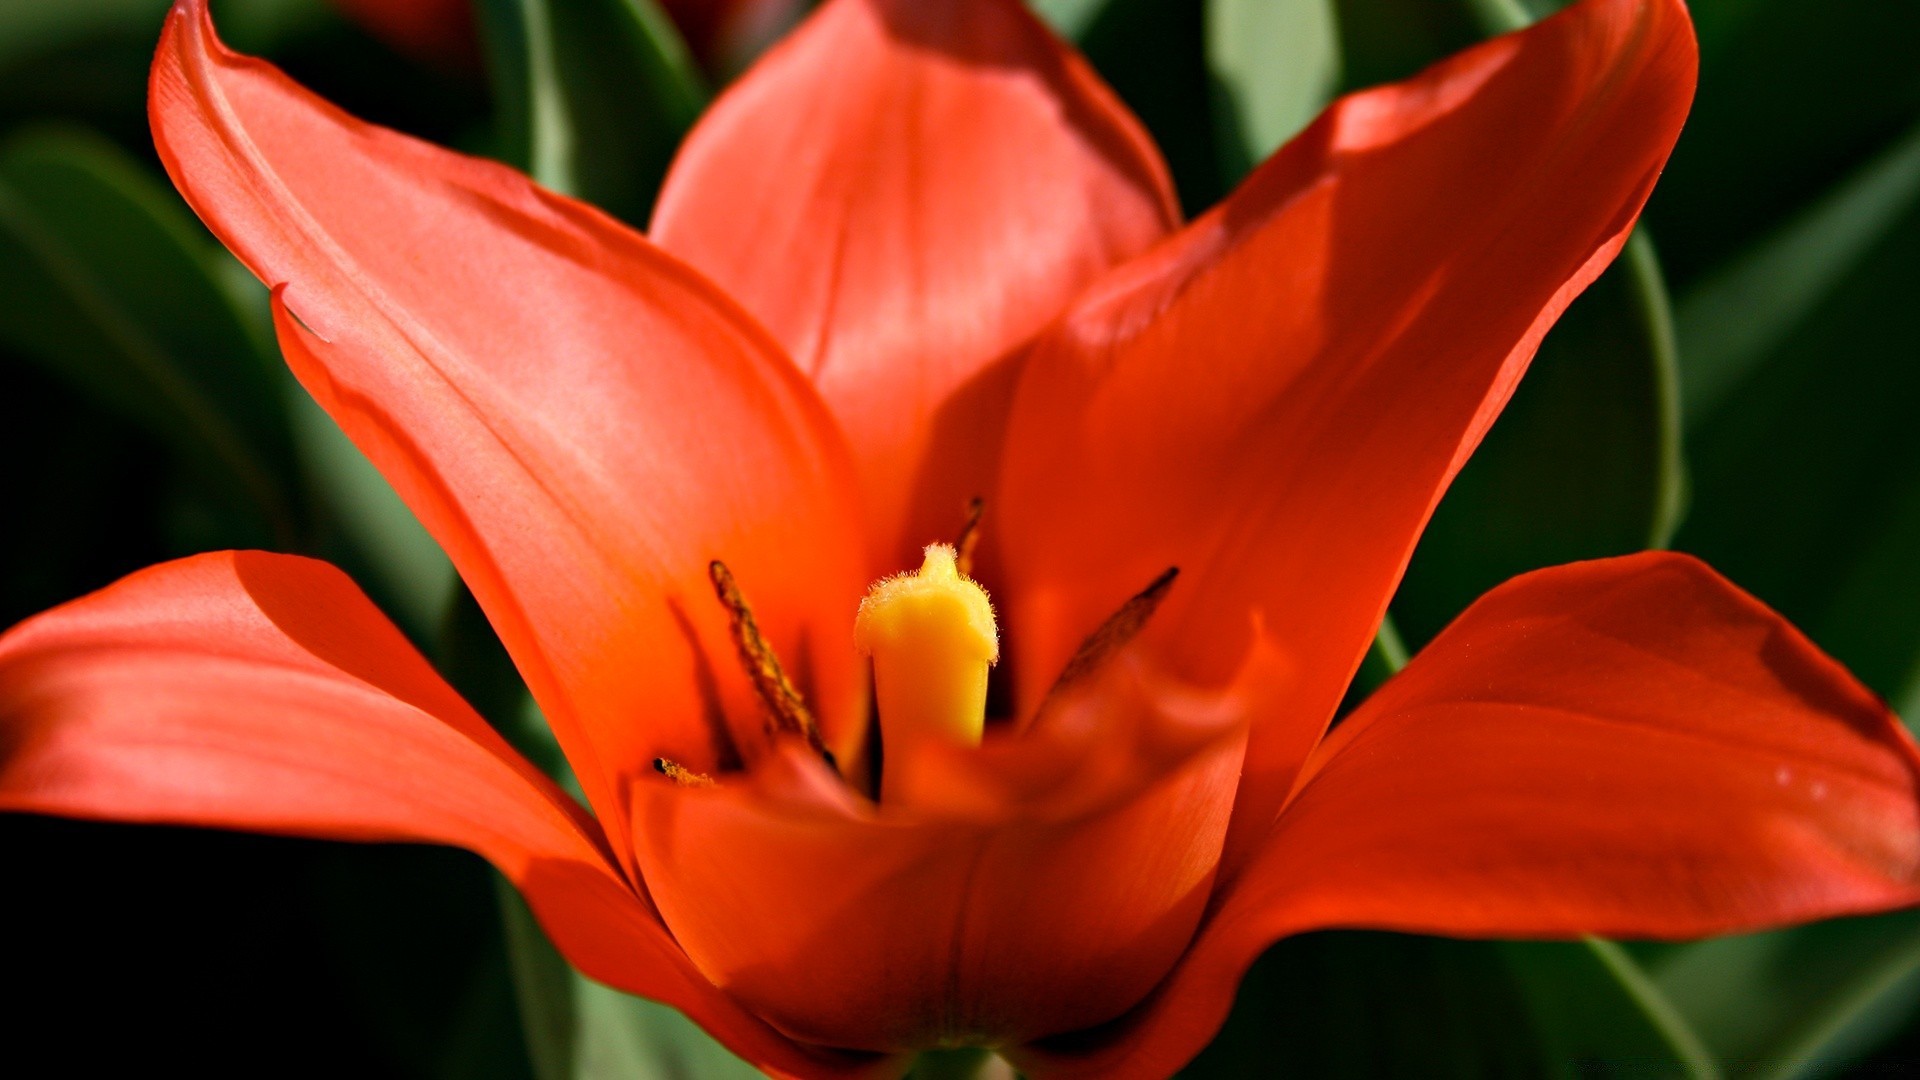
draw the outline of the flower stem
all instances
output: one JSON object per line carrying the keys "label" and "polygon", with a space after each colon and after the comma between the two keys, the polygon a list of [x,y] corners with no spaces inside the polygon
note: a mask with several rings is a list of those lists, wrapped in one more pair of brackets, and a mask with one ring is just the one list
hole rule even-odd
{"label": "flower stem", "polygon": [[1018,1074],[1010,1064],[990,1050],[971,1048],[955,1050],[932,1051],[920,1054],[908,1076],[910,1080],[1016,1080]]}

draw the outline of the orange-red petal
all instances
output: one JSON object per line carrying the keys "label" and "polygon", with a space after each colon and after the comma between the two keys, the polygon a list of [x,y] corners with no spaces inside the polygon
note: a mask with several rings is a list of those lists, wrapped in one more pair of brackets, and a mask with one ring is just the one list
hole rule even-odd
{"label": "orange-red petal", "polygon": [[159,565],[33,619],[0,636],[0,810],[133,822],[182,824],[358,841],[414,841],[461,846],[484,856],[521,889],[555,943],[580,969],[607,983],[673,1004],[754,1060],[803,1070],[832,1064],[792,1045],[713,988],[694,970],[652,910],[613,863],[598,824],[488,728],[342,573],[313,559],[230,551]]}
{"label": "orange-red petal", "polygon": [[1135,1004],[1183,952],[1206,901],[1232,802],[1245,722],[1232,700],[1179,698],[1118,667],[1058,722],[1027,733],[993,730],[982,747],[917,758],[907,798],[876,807],[827,776],[817,761],[796,752],[743,782],[698,789],[655,784],[635,799],[648,825],[637,837],[649,887],[669,927],[708,977],[789,1035],[807,1041],[893,1053],[949,1045],[1001,1045],[1103,1022]]}
{"label": "orange-red petal", "polygon": [[1232,669],[1255,634],[1263,631],[1299,674],[1288,699],[1253,735],[1236,837],[1265,824],[1342,696],[1434,504],[1507,398],[1549,324],[1619,250],[1675,139],[1693,91],[1697,52],[1681,0],[1586,0],[1526,31],[1473,48],[1406,82],[1344,98],[1255,172],[1228,200],[1167,243],[1107,276],[1033,352],[1010,423],[997,511],[1008,576],[999,593],[1023,703],[1029,709],[1083,635],[1169,564],[1181,567],[1181,581],[1146,633],[1189,676],[1211,680]]}
{"label": "orange-red petal", "polygon": [[1015,0],[830,0],[720,98],[689,136],[668,177],[650,231],[657,241],[712,277],[762,319],[817,383],[853,443],[868,503],[878,575],[916,564],[919,545],[950,537],[968,498],[985,493],[1019,350],[1093,275],[1148,246],[1175,223],[1177,211],[1163,163],[1143,130],[1087,64]]}
{"label": "orange-red petal", "polygon": [[1887,707],[1784,620],[1689,556],[1648,554],[1537,571],[1500,587],[1474,605],[1327,740],[1252,862],[1219,899],[1188,958],[1153,1000],[1092,1055],[1053,1061],[1065,1075],[1159,1075],[1199,1050],[1224,1017],[1245,967],[1274,938],[1318,927],[1364,927],[1465,936],[1687,938],[1920,904],[1920,752]]}
{"label": "orange-red petal", "polygon": [[829,415],[775,343],[705,281],[602,213],[546,192],[507,168],[451,153],[344,116],[266,64],[230,53],[216,40],[202,0],[184,0],[169,20],[154,69],[151,110],[157,145],[177,185],[218,236],[275,289],[280,340],[295,374],[380,468],[452,556],[548,714],[583,785],[625,858],[625,783],[661,754],[706,770],[730,756],[729,732],[750,752],[763,722],[706,576],[710,559],[725,559],[841,748],[864,729],[864,683],[850,640],[851,616],[865,583],[851,472]]}

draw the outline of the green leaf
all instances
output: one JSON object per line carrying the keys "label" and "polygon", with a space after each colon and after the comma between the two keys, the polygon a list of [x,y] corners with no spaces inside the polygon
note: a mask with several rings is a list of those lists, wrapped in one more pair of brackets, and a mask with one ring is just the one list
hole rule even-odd
{"label": "green leaf", "polygon": [[1645,236],[1635,235],[1622,259],[1578,298],[1548,335],[1509,404],[1445,496],[1420,543],[1392,609],[1410,643],[1426,641],[1484,591],[1517,574],[1550,565],[1664,546],[1678,518],[1683,492],[1671,327],[1657,261]]}
{"label": "green leaf", "polygon": [[1417,1076],[1429,1078],[1535,1077],[1547,1072],[1538,1035],[1527,1022],[1522,989],[1495,944],[1366,932],[1320,932],[1281,940],[1256,961],[1241,984],[1231,1016],[1219,1036],[1180,1074],[1192,1080],[1253,1076],[1352,1078]]}
{"label": "green leaf", "polygon": [[707,100],[707,91],[682,38],[653,0],[480,0],[479,10],[509,158],[546,186],[584,199],[635,225],[644,225],[672,154]]}
{"label": "green leaf", "polygon": [[1541,1041],[1543,1063],[1561,1076],[1621,1075],[1719,1080],[1719,1065],[1686,1016],[1629,953],[1613,942],[1591,937],[1581,942],[1508,942],[1499,946],[1524,991],[1522,999]]}
{"label": "green leaf", "polygon": [[353,571],[363,571],[370,577],[365,583],[402,624],[416,633],[434,625],[459,582],[448,557],[375,466],[316,403],[298,385],[288,385],[297,443],[315,494],[326,506],[330,519],[354,548]]}
{"label": "green leaf", "polygon": [[1690,422],[1699,423],[1721,405],[1839,283],[1920,198],[1920,124],[1916,126],[1863,167],[1737,259],[1713,272],[1689,291],[1678,308],[1677,326],[1686,361],[1683,370],[1686,410]]}
{"label": "green leaf", "polygon": [[156,435],[254,512],[267,530],[264,542],[290,543],[298,531],[295,495],[298,489],[291,436],[274,369],[217,279],[217,253],[163,186],[115,146],[81,131],[45,130],[13,136],[0,146],[0,340]]}
{"label": "green leaf", "polygon": [[1679,295],[1749,246],[1757,235],[1778,226],[1910,128],[1920,116],[1920,64],[1914,63],[1913,43],[1920,40],[1920,3],[1809,3],[1804,0],[1698,0],[1690,5],[1702,47],[1699,91],[1685,131],[1648,211]]}
{"label": "green leaf", "polygon": [[1504,33],[1523,28],[1531,23],[1537,15],[1521,0],[1467,0],[1469,6],[1484,32],[1490,35]]}
{"label": "green leaf", "polygon": [[1688,433],[1695,466],[1694,509],[1679,542],[1780,610],[1870,686],[1905,709],[1910,724],[1920,716],[1920,576],[1920,443],[1913,439],[1913,402],[1920,399],[1920,324],[1912,316],[1913,297],[1920,292],[1920,205],[1913,205],[1790,331],[1749,365],[1749,373]]}
{"label": "green leaf", "polygon": [[1342,46],[1345,89],[1358,89],[1407,78],[1438,59],[1473,45],[1482,37],[1471,13],[1464,3],[1437,3],[1432,0],[1335,0]]}
{"label": "green leaf", "polygon": [[[295,45],[303,38],[328,32],[345,20],[344,5],[337,5],[330,0],[213,0],[213,8],[222,39],[237,51],[251,55],[274,55]],[[150,32],[157,30],[157,21],[150,26]]]}
{"label": "green leaf", "polygon": [[1776,1080],[1837,1073],[1910,1018],[1920,999],[1920,912],[1906,911],[1876,917],[1835,921],[1783,931],[1725,938],[1685,945],[1640,947],[1654,980],[1735,1077]]}
{"label": "green leaf", "polygon": [[1223,174],[1237,179],[1303,128],[1331,98],[1340,80],[1340,45],[1332,0],[1208,0],[1205,9],[1207,58],[1213,80],[1216,108],[1216,136],[1220,141]]}
{"label": "green leaf", "polygon": [[1032,5],[1036,12],[1050,23],[1062,36],[1072,39],[1078,39],[1100,14],[1111,0],[1032,0]]}
{"label": "green leaf", "polygon": [[537,1080],[572,1080],[579,1012],[575,1000],[576,973],[550,943],[523,898],[506,878],[496,876],[503,931],[528,1051]]}
{"label": "green leaf", "polygon": [[22,56],[55,48],[101,33],[122,31],[134,27],[157,29],[172,0],[85,0],[81,2],[52,3],[10,0],[0,4],[0,67],[5,67]]}

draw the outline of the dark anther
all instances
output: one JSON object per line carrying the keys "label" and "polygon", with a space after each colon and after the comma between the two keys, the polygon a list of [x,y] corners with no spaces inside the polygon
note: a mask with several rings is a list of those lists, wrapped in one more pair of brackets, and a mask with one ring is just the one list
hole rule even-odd
{"label": "dark anther", "polygon": [[1048,693],[1049,700],[1067,687],[1097,670],[1112,656],[1132,641],[1144,627],[1168,593],[1179,572],[1177,567],[1171,567],[1156,578],[1145,588],[1127,601],[1087,636],[1065,666]]}
{"label": "dark anther", "polygon": [[799,735],[833,767],[834,761],[820,734],[816,721],[800,694],[784,671],[770,644],[765,640],[743,595],[725,564],[715,559],[709,566],[711,580],[718,598],[729,613],[731,632],[741,660],[770,716],[773,730]]}
{"label": "dark anther", "polygon": [[984,509],[984,500],[978,496],[969,500],[965,519],[954,545],[956,568],[961,576],[970,578],[975,552],[979,541],[981,521]]}
{"label": "dark anther", "polygon": [[655,758],[653,764],[655,770],[681,787],[710,787],[716,785],[716,781],[708,775],[691,770],[667,758]]}

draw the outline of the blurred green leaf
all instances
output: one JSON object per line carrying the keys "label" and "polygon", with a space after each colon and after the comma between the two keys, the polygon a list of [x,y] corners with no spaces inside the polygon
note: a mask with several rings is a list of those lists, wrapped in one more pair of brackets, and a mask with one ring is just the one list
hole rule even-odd
{"label": "blurred green leaf", "polygon": [[1516,574],[1551,565],[1663,546],[1677,522],[1683,494],[1671,327],[1657,261],[1643,235],[1635,234],[1622,258],[1577,299],[1547,336],[1513,398],[1448,492],[1423,537],[1392,607],[1409,644],[1425,642],[1480,594]]}
{"label": "blurred green leaf", "polygon": [[13,136],[0,146],[0,339],[155,434],[250,506],[268,530],[266,536],[284,544],[297,534],[296,475],[291,439],[273,370],[215,277],[215,252],[163,186],[113,145],[81,131],[45,130]]}
{"label": "blurred green leaf", "polygon": [[1558,1076],[1686,1077],[1692,1080],[1718,1080],[1720,1066],[1687,1017],[1629,953],[1613,942],[1591,937],[1582,942],[1509,942],[1498,945],[1523,990],[1522,999],[1540,1042],[1542,1071]]}
{"label": "blurred green leaf", "polygon": [[1409,77],[1428,64],[1477,42],[1481,35],[1467,6],[1461,3],[1436,3],[1431,0],[1335,0],[1336,20],[1342,41],[1342,66],[1346,90],[1359,89]]}
{"label": "blurred green leaf", "polygon": [[1340,80],[1340,45],[1332,0],[1208,0],[1205,9],[1207,58],[1212,76],[1216,105],[1216,136],[1220,141],[1223,174],[1236,180],[1304,127],[1331,98]]}
{"label": "blurred green leaf", "polygon": [[480,0],[479,9],[508,157],[548,187],[586,200],[635,225],[644,226],[662,177],[680,140],[704,106],[708,92],[676,27],[651,0]]}
{"label": "blurred green leaf", "polygon": [[1772,1080],[1835,1074],[1910,1017],[1920,998],[1920,912],[1906,911],[1876,917],[1835,921],[1788,930],[1681,945],[1637,947],[1660,989],[1686,1016],[1732,1077]]}
{"label": "blurred green leaf", "polygon": [[982,1049],[926,1050],[916,1056],[907,1073],[907,1080],[1017,1080],[1018,1075],[1010,1064],[989,1050]]}
{"label": "blurred green leaf", "polygon": [[331,521],[354,547],[360,564],[348,568],[369,575],[368,585],[388,609],[416,634],[435,625],[459,581],[447,556],[383,476],[326,413],[289,377],[286,392],[291,404],[297,441],[314,494],[325,503]]}
{"label": "blurred green leaf", "polygon": [[1920,485],[1920,442],[1913,438],[1913,403],[1920,400],[1920,322],[1912,316],[1914,295],[1920,294],[1920,205],[1912,207],[1793,329],[1749,365],[1750,370],[1689,433],[1695,468],[1694,504],[1680,543],[1780,610],[1872,687],[1904,709],[1911,724],[1920,714]]}
{"label": "blurred green leaf", "polygon": [[1795,0],[1692,0],[1690,6],[1702,48],[1699,92],[1686,129],[1648,210],[1678,293],[1689,294],[1694,283],[1750,245],[1757,233],[1775,228],[1920,121],[1920,65],[1914,62],[1914,42],[1920,41],[1920,4],[1901,2],[1824,4]]}
{"label": "blurred green leaf", "polygon": [[1036,12],[1053,25],[1061,35],[1075,40],[1090,26],[1110,0],[1032,0],[1032,5]]}
{"label": "blurred green leaf", "polygon": [[[330,0],[212,0],[213,12],[223,40],[238,51],[254,55],[276,54],[301,38],[323,32],[343,20],[343,12]],[[158,21],[152,23],[152,32],[158,35]]]}
{"label": "blurred green leaf", "polygon": [[536,1080],[573,1080],[578,1014],[574,992],[577,975],[549,941],[522,897],[508,880],[495,875],[503,930],[524,1032]]}
{"label": "blurred green leaf", "polygon": [[1344,930],[1310,934],[1279,941],[1256,962],[1243,980],[1231,1015],[1220,1035],[1180,1075],[1191,1080],[1261,1076],[1324,1077],[1334,1079],[1417,1076],[1425,1078],[1538,1077],[1543,1071],[1542,1045],[1528,1023],[1521,987],[1494,944]]}
{"label": "blurred green leaf", "polygon": [[1485,33],[1490,35],[1509,32],[1526,26],[1537,16],[1522,0],[1466,0]]}
{"label": "blurred green leaf", "polygon": [[79,40],[106,32],[116,32],[135,27],[150,27],[157,33],[160,20],[173,0],[70,0],[60,3],[38,2],[34,0],[6,0],[0,3],[0,69],[24,56],[65,46]]}
{"label": "blurred green leaf", "polygon": [[1920,124],[1916,126],[1863,167],[1737,259],[1713,272],[1688,292],[1678,308],[1677,327],[1686,360],[1683,370],[1685,411],[1692,423],[1708,416],[1842,280],[1920,198]]}

